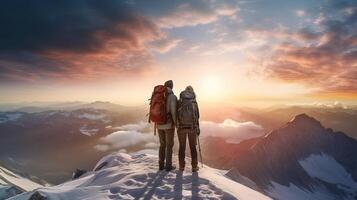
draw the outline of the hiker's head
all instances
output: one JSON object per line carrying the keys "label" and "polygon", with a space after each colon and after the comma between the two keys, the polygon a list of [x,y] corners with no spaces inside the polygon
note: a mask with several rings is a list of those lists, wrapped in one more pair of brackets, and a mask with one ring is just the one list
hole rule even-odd
{"label": "hiker's head", "polygon": [[186,87],[185,90],[193,94],[196,99],[196,95],[192,86],[191,87],[190,85]]}
{"label": "hiker's head", "polygon": [[165,86],[169,88],[173,89],[173,81],[171,80],[169,80],[165,82],[164,85]]}
{"label": "hiker's head", "polygon": [[190,86],[187,86],[185,90],[190,92],[194,93],[193,87],[189,85]]}

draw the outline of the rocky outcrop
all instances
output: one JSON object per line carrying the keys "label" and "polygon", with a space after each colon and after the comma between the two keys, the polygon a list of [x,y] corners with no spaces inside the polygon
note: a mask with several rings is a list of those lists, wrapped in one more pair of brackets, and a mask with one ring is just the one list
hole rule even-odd
{"label": "rocky outcrop", "polygon": [[77,169],[73,172],[72,176],[72,180],[76,179],[80,177],[86,173],[88,171],[84,169]]}

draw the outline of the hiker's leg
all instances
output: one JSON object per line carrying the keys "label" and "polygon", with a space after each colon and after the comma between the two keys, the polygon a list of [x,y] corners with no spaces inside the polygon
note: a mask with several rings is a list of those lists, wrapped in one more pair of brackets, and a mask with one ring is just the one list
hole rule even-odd
{"label": "hiker's leg", "polygon": [[160,143],[159,152],[159,167],[160,169],[164,168],[165,164],[165,159],[166,143],[166,135],[164,130],[158,130],[159,139]]}
{"label": "hiker's leg", "polygon": [[185,156],[186,140],[187,134],[185,130],[183,129],[178,129],[178,133],[179,147],[179,156],[178,154],[179,160],[179,166],[180,168],[184,168],[185,166]]}
{"label": "hiker's leg", "polygon": [[174,138],[174,130],[176,129],[168,129],[170,130],[165,130],[166,142],[166,168],[168,168],[172,167],[172,156],[173,152]]}
{"label": "hiker's leg", "polygon": [[192,168],[196,168],[198,164],[198,160],[196,146],[196,141],[197,137],[195,131],[191,130],[190,130],[188,134],[190,148],[191,156],[191,160]]}

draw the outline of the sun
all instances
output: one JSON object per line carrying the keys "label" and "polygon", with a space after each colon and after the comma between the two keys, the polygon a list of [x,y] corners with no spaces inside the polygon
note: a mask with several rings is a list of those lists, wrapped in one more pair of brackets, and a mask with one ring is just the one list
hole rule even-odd
{"label": "sun", "polygon": [[199,88],[200,92],[203,97],[207,97],[216,99],[222,95],[224,87],[223,86],[223,81],[220,77],[212,75],[207,75],[209,76],[204,76],[201,80],[199,84]]}

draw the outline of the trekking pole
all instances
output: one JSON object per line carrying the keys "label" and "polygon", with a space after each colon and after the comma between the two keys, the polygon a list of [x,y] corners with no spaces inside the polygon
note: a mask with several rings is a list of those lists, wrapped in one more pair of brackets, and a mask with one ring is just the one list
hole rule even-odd
{"label": "trekking pole", "polygon": [[198,146],[201,160],[201,165],[203,169],[203,162],[201,150],[200,144],[199,135],[197,135]]}

